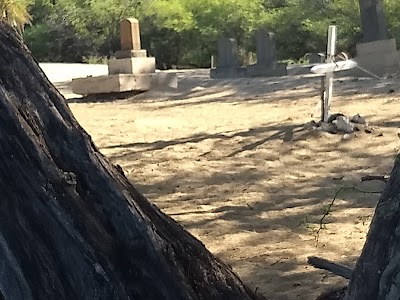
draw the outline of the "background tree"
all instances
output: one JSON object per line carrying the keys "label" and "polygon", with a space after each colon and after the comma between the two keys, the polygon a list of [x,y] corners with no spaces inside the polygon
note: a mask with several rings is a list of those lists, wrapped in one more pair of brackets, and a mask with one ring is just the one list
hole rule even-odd
{"label": "background tree", "polygon": [[[168,1],[162,0],[141,1],[137,0],[56,0],[33,0],[30,10],[33,17],[32,26],[26,27],[25,40],[35,57],[41,61],[90,62],[100,62],[119,49],[119,20],[124,17],[137,17],[141,23],[143,46],[156,57],[158,66],[187,65],[198,67],[209,67],[211,54],[216,54],[216,42],[221,36],[237,38],[243,61],[254,56],[255,48],[254,32],[260,28],[266,28],[276,33],[278,59],[283,60],[300,61],[306,53],[325,51],[327,26],[331,24],[339,25],[338,49],[354,53],[356,43],[361,42],[361,22],[359,16],[359,0],[337,0],[333,1],[315,0],[175,0]],[[397,17],[400,13],[400,5],[398,0],[386,0],[384,7],[390,33],[400,43],[400,23]]]}
{"label": "background tree", "polygon": [[376,208],[362,253],[356,264],[349,286],[348,293],[345,298],[347,300],[367,300],[400,299],[400,293],[400,207],[400,156],[398,156],[385,189],[381,196]]}
{"label": "background tree", "polygon": [[25,25],[30,23],[31,17],[28,11],[28,5],[31,4],[31,0],[0,0],[0,19],[4,20],[12,26],[17,29],[20,34],[22,34]]}

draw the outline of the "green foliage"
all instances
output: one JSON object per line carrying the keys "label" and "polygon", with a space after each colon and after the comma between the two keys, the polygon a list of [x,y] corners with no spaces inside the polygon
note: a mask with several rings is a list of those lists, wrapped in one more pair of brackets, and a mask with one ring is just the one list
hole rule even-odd
{"label": "green foliage", "polygon": [[[170,67],[174,65],[189,65],[201,67],[209,66],[211,55],[216,54],[216,43],[219,37],[231,37],[237,40],[243,62],[249,61],[254,56],[255,48],[254,32],[260,28],[266,28],[274,32],[276,36],[278,55],[281,60],[302,62],[307,52],[325,52],[327,28],[331,24],[338,24],[338,50],[352,52],[360,37],[360,24],[358,0],[337,0],[333,1],[317,0],[33,0],[30,10],[34,24],[26,29],[25,40],[35,56],[40,60],[51,61],[99,61],[119,50],[119,21],[124,17],[135,17],[140,20],[142,44],[157,60],[158,67]],[[391,34],[400,42],[400,2],[396,0],[385,0],[385,11]]]}
{"label": "green foliage", "polygon": [[0,19],[4,20],[17,29],[21,33],[22,33],[25,25],[30,23],[31,17],[28,11],[28,5],[31,4],[31,0],[0,0]]}
{"label": "green foliage", "polygon": [[37,58],[41,60],[50,61],[82,62],[84,57],[107,56],[119,49],[119,21],[121,18],[133,15],[137,13],[139,4],[133,1],[121,0],[117,1],[113,0],[37,0],[31,8],[33,19],[33,26],[27,29],[25,35],[25,41]]}
{"label": "green foliage", "polygon": [[400,42],[400,20],[399,16],[400,12],[400,2],[398,1],[386,1],[385,4],[385,13],[386,19],[388,23],[390,33],[396,40],[399,45]]}

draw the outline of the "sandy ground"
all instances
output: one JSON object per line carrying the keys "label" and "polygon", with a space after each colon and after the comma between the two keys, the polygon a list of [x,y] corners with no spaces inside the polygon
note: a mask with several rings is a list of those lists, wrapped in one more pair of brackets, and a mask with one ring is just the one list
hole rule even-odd
{"label": "sandy ground", "polygon": [[316,241],[320,220],[340,187],[351,187],[374,192],[383,190],[382,182],[360,182],[361,176],[368,174],[389,174],[399,146],[398,128],[400,124],[400,82],[397,78],[384,80],[343,78],[335,82],[335,96],[332,111],[353,115],[357,113],[367,117],[374,129],[372,133],[357,132],[349,141],[341,136],[311,130],[303,124],[319,117],[319,79],[311,76],[297,76],[278,78],[219,80],[209,80],[206,71],[193,71],[180,74],[180,88],[175,91],[153,91],[125,100],[90,103],[83,101],[69,101],[73,113],[101,150],[112,162],[120,164],[134,185],[153,202],[203,242],[210,251],[232,266],[246,283],[270,299],[312,299],[328,288],[345,284],[344,280],[306,265],[307,256],[315,255],[353,266],[361,250],[379,194],[364,193],[350,189],[341,190]]}

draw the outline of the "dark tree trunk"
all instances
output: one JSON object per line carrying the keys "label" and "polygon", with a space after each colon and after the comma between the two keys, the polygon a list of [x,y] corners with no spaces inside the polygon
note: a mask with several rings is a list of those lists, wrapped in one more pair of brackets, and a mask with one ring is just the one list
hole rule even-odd
{"label": "dark tree trunk", "polygon": [[345,298],[347,300],[379,300],[400,299],[400,156],[398,156],[393,169],[391,173],[389,181],[377,205],[375,212],[362,253],[356,264],[349,286],[348,293]]}
{"label": "dark tree trunk", "polygon": [[170,218],[165,215],[140,194],[128,181],[96,148],[90,138],[73,117],[63,98],[48,80],[22,44],[7,25],[0,23],[0,299],[15,300],[108,299],[256,299],[255,295],[247,289],[231,269],[210,254],[201,243]]}

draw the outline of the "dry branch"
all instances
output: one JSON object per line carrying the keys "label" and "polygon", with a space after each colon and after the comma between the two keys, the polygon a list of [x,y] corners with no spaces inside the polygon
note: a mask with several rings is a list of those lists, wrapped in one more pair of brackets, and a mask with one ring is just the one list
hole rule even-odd
{"label": "dry branch", "polygon": [[377,180],[382,181],[386,183],[388,182],[389,178],[389,176],[385,175],[366,175],[362,177],[361,178],[361,182],[368,181]]}
{"label": "dry branch", "polygon": [[318,244],[319,239],[319,235],[322,229],[323,229],[324,223],[325,218],[329,215],[334,204],[339,194],[342,190],[354,190],[354,191],[366,194],[380,194],[383,192],[381,191],[369,191],[361,189],[358,188],[354,186],[352,187],[347,187],[341,186],[336,192],[334,196],[323,215],[319,221],[319,227],[316,232],[316,240]]}
{"label": "dry branch", "polygon": [[309,259],[307,260],[308,264],[312,265],[313,267],[326,270],[334,274],[342,277],[348,279],[350,279],[353,271],[352,269],[346,266],[339,264],[336,263],[323,258],[312,256],[307,258]]}

